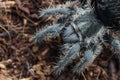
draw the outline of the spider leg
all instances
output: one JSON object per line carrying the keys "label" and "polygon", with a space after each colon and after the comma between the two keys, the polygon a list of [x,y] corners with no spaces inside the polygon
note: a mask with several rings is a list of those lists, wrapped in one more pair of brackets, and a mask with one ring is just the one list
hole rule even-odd
{"label": "spider leg", "polygon": [[93,62],[96,57],[100,54],[102,50],[102,46],[98,45],[100,46],[96,46],[94,50],[92,48],[87,50],[86,49],[84,56],[79,60],[81,61],[77,62],[79,63],[74,66],[72,71],[74,72],[72,73],[78,73],[79,74],[87,67]]}
{"label": "spider leg", "polygon": [[113,39],[111,45],[114,47],[115,51],[116,54],[119,60],[120,60],[120,41],[115,39]]}
{"label": "spider leg", "polygon": [[116,39],[109,35],[109,39],[108,39],[110,46],[111,44],[114,49],[117,57],[120,61],[120,41]]}
{"label": "spider leg", "polygon": [[62,28],[59,24],[54,24],[56,25],[49,26],[45,29],[42,30],[38,32],[34,38],[34,42],[37,44],[41,45],[46,43],[51,42],[56,40],[56,38],[60,37],[60,35]]}
{"label": "spider leg", "polygon": [[77,43],[73,44],[67,43],[62,46],[61,51],[63,52],[64,56],[62,56],[62,57],[58,63],[57,64],[57,65],[53,71],[53,74],[60,74],[62,70],[64,70],[66,66],[70,63],[72,63],[75,58],[79,56],[79,53],[82,48],[83,48],[84,44],[85,43],[80,42],[82,43]]}
{"label": "spider leg", "polygon": [[41,11],[40,12],[40,18],[44,18],[48,17],[52,15],[58,14],[65,15],[70,15],[70,14],[75,12],[75,8],[74,10],[73,5],[74,7],[76,3],[79,3],[79,1],[77,0],[76,1],[70,2],[69,1],[64,4],[51,7],[51,8],[44,9]]}
{"label": "spider leg", "polygon": [[48,17],[52,15],[58,14],[69,15],[70,14],[72,10],[68,8],[47,8],[49,9],[45,9],[40,12],[40,18],[44,18],[43,19]]}

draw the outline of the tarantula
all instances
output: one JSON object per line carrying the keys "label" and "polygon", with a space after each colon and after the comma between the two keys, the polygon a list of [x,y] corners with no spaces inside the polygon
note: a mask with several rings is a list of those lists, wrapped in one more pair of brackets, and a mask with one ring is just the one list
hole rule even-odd
{"label": "tarantula", "polygon": [[[92,2],[91,1],[92,7],[88,2],[81,6],[77,3],[80,1],[69,2],[71,3],[67,2],[63,5],[58,5],[58,6],[46,9],[43,9],[40,14],[40,19],[45,19],[51,16],[53,16],[57,18],[58,20],[57,22],[53,22],[53,25],[51,25],[39,31],[36,35],[34,39],[35,43],[41,45],[42,45],[53,42],[61,42],[62,45],[61,45],[59,50],[61,53],[60,61],[58,62],[53,71],[53,73],[58,75],[59,74],[70,64],[73,63],[77,58],[76,65],[74,65],[71,71],[74,73],[80,73],[95,60],[96,57],[99,56],[104,47],[103,47],[105,44],[106,43],[110,45],[114,48],[115,52],[119,59],[120,59],[120,41],[114,38],[112,35],[113,30],[111,29],[119,29],[119,23],[120,19],[116,16],[120,16],[119,11],[120,13],[120,4],[119,0],[91,0]],[[81,0],[83,1],[85,0]]]}

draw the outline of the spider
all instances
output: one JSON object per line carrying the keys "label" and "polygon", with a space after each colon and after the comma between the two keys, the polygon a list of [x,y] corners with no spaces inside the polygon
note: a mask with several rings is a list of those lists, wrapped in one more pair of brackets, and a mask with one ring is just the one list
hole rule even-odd
{"label": "spider", "polygon": [[[84,5],[79,5],[79,1],[67,2],[66,3],[62,5],[58,5],[55,7],[44,9],[40,12],[40,19],[45,19],[51,16],[52,16],[56,17],[57,21],[52,23],[52,25],[48,26],[37,33],[36,34],[34,40],[35,43],[40,45],[44,45],[48,43],[56,42],[60,42],[61,44],[60,48],[59,46],[59,50],[61,53],[60,59],[59,61],[56,65],[53,71],[53,74],[57,74],[58,75],[62,73],[68,65],[72,63],[76,60],[75,64],[72,68],[71,71],[78,74],[80,73],[87,67],[95,60],[95,58],[99,56],[104,47],[105,43],[109,44],[114,50],[119,60],[120,58],[120,41],[113,36],[113,31],[117,30],[120,28],[119,25],[119,18],[116,16],[120,16],[119,11],[120,13],[120,2],[117,2],[120,0],[91,0],[91,2],[84,3]],[[92,4],[94,5],[90,5],[90,3]],[[83,1],[85,0],[81,0]]]}

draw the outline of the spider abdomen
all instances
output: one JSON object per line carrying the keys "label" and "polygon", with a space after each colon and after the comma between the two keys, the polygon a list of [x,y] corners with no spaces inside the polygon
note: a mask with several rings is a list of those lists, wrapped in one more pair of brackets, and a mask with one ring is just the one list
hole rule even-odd
{"label": "spider abdomen", "polygon": [[105,26],[109,26],[111,29],[115,29],[116,30],[120,29],[120,0],[96,0],[95,3],[95,7],[94,5],[95,11],[95,13],[97,17],[100,21],[104,23]]}

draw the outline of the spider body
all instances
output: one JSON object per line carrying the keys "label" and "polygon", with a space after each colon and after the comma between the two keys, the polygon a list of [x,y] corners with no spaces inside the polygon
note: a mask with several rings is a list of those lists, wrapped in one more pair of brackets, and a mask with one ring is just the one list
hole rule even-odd
{"label": "spider body", "polygon": [[[54,42],[56,42],[59,37],[62,42],[61,41],[62,46],[61,44],[59,51],[60,50],[62,56],[53,71],[54,74],[59,74],[70,64],[74,62],[74,60],[78,59],[76,63],[71,70],[74,73],[81,73],[86,67],[90,65],[101,52],[104,47],[103,46],[106,42],[111,45],[114,49],[116,54],[117,54],[119,59],[120,59],[120,41],[116,39],[111,35],[112,33],[109,29],[105,27],[104,23],[97,19],[93,9],[87,5],[86,6],[84,9],[80,7],[75,5],[73,6],[74,3],[77,3],[75,2],[71,3],[66,8],[64,5],[61,7],[55,7],[46,9],[41,12],[41,14],[40,18],[44,18],[43,19],[53,15],[59,15],[58,20],[58,22],[54,23],[46,28],[38,32],[35,37],[35,40],[34,40],[36,44],[43,45],[47,43]],[[104,38],[106,36],[109,38]],[[65,55],[62,55],[63,54]]]}

